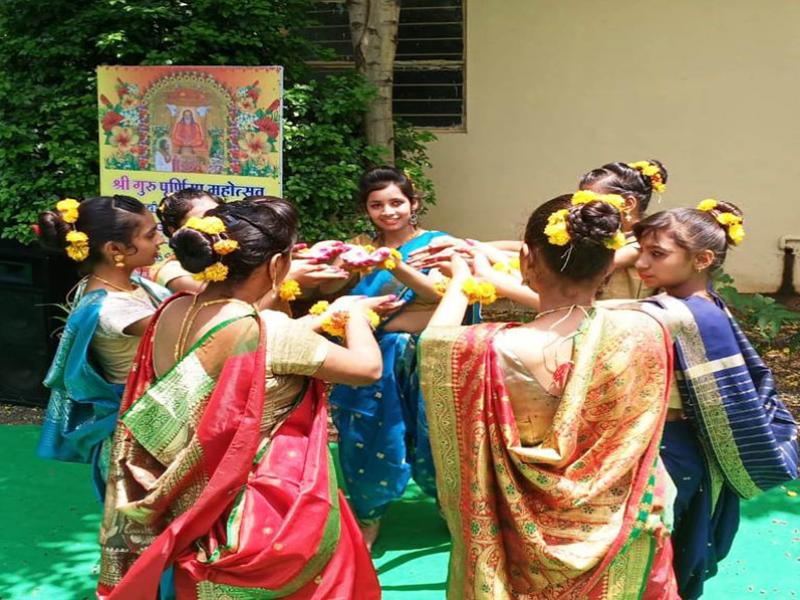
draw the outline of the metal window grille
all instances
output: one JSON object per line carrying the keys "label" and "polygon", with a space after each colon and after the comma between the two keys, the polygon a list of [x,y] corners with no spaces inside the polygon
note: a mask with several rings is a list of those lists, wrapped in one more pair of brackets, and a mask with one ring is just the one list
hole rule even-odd
{"label": "metal window grille", "polygon": [[[401,6],[397,48],[394,69],[393,104],[394,115],[416,126],[428,128],[463,129],[465,124],[464,31],[464,0],[403,0]],[[353,53],[346,7],[343,0],[320,0],[312,14],[318,24],[305,30],[304,34],[335,53],[335,60],[314,61],[311,66],[321,74],[353,67]]]}

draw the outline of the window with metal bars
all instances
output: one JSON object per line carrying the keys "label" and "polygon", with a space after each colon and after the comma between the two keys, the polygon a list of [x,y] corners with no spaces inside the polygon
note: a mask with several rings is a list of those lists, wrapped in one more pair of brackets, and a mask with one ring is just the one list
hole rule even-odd
{"label": "window with metal bars", "polygon": [[[464,0],[402,0],[394,69],[393,106],[394,116],[419,127],[434,128],[463,129],[465,124],[464,31]],[[313,14],[317,25],[305,30],[304,34],[335,53],[335,60],[315,61],[311,64],[320,74],[352,67],[353,51],[348,20],[348,12],[343,0],[319,0]]]}

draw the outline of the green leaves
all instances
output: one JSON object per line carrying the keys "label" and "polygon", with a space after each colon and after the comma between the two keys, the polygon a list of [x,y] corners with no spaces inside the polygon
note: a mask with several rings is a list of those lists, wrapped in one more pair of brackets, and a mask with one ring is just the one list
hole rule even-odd
{"label": "green leaves", "polygon": [[[307,61],[328,58],[330,53],[298,33],[312,23],[314,0],[192,0],[51,0],[46,6],[26,0],[4,0],[0,5],[0,171],[0,219],[3,236],[29,242],[33,237],[30,227],[40,211],[50,208],[59,198],[92,196],[98,193],[98,123],[95,69],[100,64],[152,65],[157,64],[283,65],[285,70],[284,147],[284,194],[300,209],[303,238],[310,240],[348,237],[366,229],[366,222],[354,199],[358,179],[365,168],[382,162],[382,150],[366,144],[362,122],[367,103],[375,96],[375,90],[353,71],[319,79],[312,74]],[[430,166],[425,148],[432,135],[399,123],[396,132],[397,165],[409,172],[430,203],[434,200],[432,186],[422,172]]]}

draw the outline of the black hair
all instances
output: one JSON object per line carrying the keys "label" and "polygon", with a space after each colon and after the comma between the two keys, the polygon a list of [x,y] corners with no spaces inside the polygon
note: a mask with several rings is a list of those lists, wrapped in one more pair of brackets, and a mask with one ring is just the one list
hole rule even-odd
{"label": "black hair", "polygon": [[364,207],[371,193],[383,189],[393,184],[397,186],[405,197],[412,203],[415,201],[419,202],[420,199],[415,190],[413,182],[402,170],[389,166],[382,166],[370,170],[363,174],[359,183],[358,197],[359,205]]}
{"label": "black hair", "polygon": [[[128,196],[117,195],[88,198],[80,202],[78,209],[78,218],[74,225],[74,229],[88,236],[89,256],[79,264],[82,270],[89,269],[102,260],[102,247],[108,242],[122,243],[130,249],[139,221],[136,217],[147,214],[146,207],[138,200]],[[73,225],[64,221],[63,215],[57,210],[41,212],[38,217],[39,240],[43,247],[54,251],[65,252],[68,245],[67,234],[73,230]]]}
{"label": "black hair", "polygon": [[[620,229],[621,219],[619,210],[607,202],[594,201],[572,206],[572,194],[557,197],[541,205],[531,214],[526,227],[524,241],[531,249],[535,248],[540,253],[550,270],[576,282],[587,281],[607,272],[613,260],[614,251],[606,247],[606,243],[615,236]],[[550,216],[560,209],[568,209],[566,222],[570,240],[567,245],[560,246],[552,244],[544,232]]]}
{"label": "black hair", "polygon": [[228,267],[228,281],[245,281],[255,268],[267,262],[277,254],[288,254],[297,240],[298,216],[294,207],[288,201],[275,197],[255,196],[237,202],[222,204],[206,213],[207,217],[219,217],[226,225],[225,237],[238,242],[239,248],[229,254],[221,255],[214,250],[214,243],[222,238],[191,229],[183,228],[176,232],[169,242],[182,266],[192,273],[199,273],[216,262],[220,262]]}
{"label": "black hair", "polygon": [[729,247],[734,243],[729,234],[730,228],[716,220],[719,215],[727,213],[743,218],[743,212],[730,202],[717,201],[715,208],[710,211],[703,211],[692,208],[677,208],[658,212],[635,224],[633,228],[634,234],[639,241],[656,231],[666,231],[679,247],[693,253],[708,249],[714,251],[715,259],[711,266],[712,270],[721,267],[725,260]]}
{"label": "black hair", "polygon": [[[613,162],[592,170],[582,176],[579,185],[579,189],[586,189],[592,186],[596,186],[599,193],[612,193],[627,196],[633,196],[637,201],[637,207],[640,214],[645,214],[652,197],[653,189],[653,183],[650,177],[646,176],[639,170],[623,162]],[[661,182],[667,184],[668,173],[662,162],[651,158],[648,162],[659,169]]]}
{"label": "black hair", "polygon": [[181,226],[186,218],[186,215],[192,210],[194,201],[201,198],[207,198],[219,204],[223,202],[220,198],[203,190],[189,187],[180,190],[164,197],[160,202],[156,210],[156,214],[163,227],[163,232],[166,237],[171,237]]}

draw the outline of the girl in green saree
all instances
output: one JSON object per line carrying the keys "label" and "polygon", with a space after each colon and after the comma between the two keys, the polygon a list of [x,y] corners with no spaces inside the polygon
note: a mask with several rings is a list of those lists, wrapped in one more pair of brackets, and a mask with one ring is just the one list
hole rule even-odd
{"label": "girl in green saree", "polygon": [[182,265],[209,283],[200,295],[176,294],[155,316],[143,339],[124,396],[114,443],[101,537],[102,557],[98,596],[102,598],[155,598],[162,573],[172,565],[177,598],[379,598],[378,581],[355,521],[338,489],[327,446],[327,413],[321,385],[313,377],[354,385],[370,384],[381,375],[380,354],[365,313],[388,299],[343,299],[335,309],[348,312],[346,347],[334,345],[284,314],[269,310],[258,312],[253,304],[281,283],[289,269],[298,216],[290,204],[278,199],[268,202],[240,202],[215,208],[209,216],[191,221],[173,236],[171,244]]}

